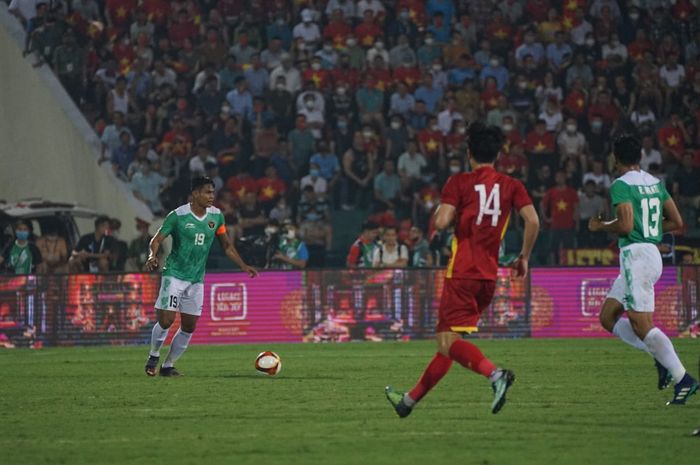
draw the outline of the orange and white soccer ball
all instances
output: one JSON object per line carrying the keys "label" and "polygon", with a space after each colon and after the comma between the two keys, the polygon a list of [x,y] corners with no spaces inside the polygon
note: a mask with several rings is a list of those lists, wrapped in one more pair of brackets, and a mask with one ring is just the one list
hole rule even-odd
{"label": "orange and white soccer ball", "polygon": [[256,358],[255,363],[255,368],[259,373],[264,374],[269,376],[273,376],[280,373],[282,367],[282,363],[281,359],[275,352],[269,351],[264,351],[259,354]]}

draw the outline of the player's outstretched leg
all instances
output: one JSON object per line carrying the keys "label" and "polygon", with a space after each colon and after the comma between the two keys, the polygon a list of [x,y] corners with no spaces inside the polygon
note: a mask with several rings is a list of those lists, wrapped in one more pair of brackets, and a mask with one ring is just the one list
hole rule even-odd
{"label": "player's outstretched leg", "polygon": [[442,352],[444,353],[445,347],[449,347],[448,355],[453,360],[459,363],[463,366],[487,378],[491,381],[494,394],[491,410],[494,414],[500,412],[506,401],[506,393],[515,380],[515,376],[513,372],[509,370],[499,368],[482,353],[477,346],[467,341],[460,339],[456,333],[439,333],[438,338]]}
{"label": "player's outstretched leg", "polygon": [[157,367],[160,356],[160,350],[167,336],[169,327],[170,327],[174,318],[174,312],[166,312],[156,309],[158,320],[154,325],[152,331],[149,356],[145,365],[145,373],[149,376],[155,376],[157,373]]}
{"label": "player's outstretched leg", "polygon": [[385,387],[385,394],[399,416],[403,418],[409,415],[416,404],[446,375],[452,364],[452,359],[437,352],[412,390],[406,393],[400,393],[396,391],[390,386]]}
{"label": "player's outstretched leg", "polygon": [[193,333],[185,332],[181,327],[174,337],[168,354],[165,361],[161,367],[159,372],[160,376],[180,376],[180,374],[174,367],[175,362],[180,358],[187,348]]}

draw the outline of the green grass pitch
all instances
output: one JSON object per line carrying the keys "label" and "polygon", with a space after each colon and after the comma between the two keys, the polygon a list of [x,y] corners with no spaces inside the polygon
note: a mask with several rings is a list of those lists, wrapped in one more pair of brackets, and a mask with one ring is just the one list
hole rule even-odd
{"label": "green grass pitch", "polygon": [[[192,346],[177,365],[186,376],[179,379],[149,378],[142,373],[147,347],[114,347],[0,351],[0,464],[28,464],[325,464],[423,464],[538,464],[698,464],[700,438],[689,435],[700,423],[700,396],[694,396],[686,406],[666,407],[672,391],[657,392],[655,370],[651,359],[616,340],[520,340],[477,341],[489,358],[515,371],[518,379],[508,395],[509,401],[499,415],[490,414],[491,390],[488,381],[456,365],[407,419],[398,419],[384,397],[383,388],[388,382],[403,390],[413,385],[434,352],[433,342],[216,346]],[[263,349],[277,350],[283,361],[282,374],[271,379],[257,374],[253,368],[254,357]],[[676,348],[693,375],[697,375],[699,349],[697,340],[675,340]]]}

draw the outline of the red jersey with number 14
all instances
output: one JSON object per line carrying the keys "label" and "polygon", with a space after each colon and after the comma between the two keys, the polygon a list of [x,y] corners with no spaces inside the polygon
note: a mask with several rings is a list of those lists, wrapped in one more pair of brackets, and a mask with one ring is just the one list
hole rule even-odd
{"label": "red jersey with number 14", "polygon": [[487,165],[469,173],[462,173],[450,177],[443,188],[440,202],[455,206],[455,229],[451,247],[452,253],[447,269],[446,278],[465,278],[483,280],[497,280],[499,248],[507,228],[511,211],[515,208],[518,211],[532,202],[523,184],[514,178],[500,173]]}

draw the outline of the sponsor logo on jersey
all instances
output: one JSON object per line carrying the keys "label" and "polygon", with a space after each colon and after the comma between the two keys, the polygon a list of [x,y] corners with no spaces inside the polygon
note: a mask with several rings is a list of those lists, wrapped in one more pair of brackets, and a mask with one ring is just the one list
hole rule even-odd
{"label": "sponsor logo on jersey", "polygon": [[190,229],[195,227],[196,226],[192,223],[186,223],[185,228],[186,229]]}
{"label": "sponsor logo on jersey", "polygon": [[210,229],[214,229],[215,225],[216,224],[212,221],[210,221],[209,220],[208,225]]}

